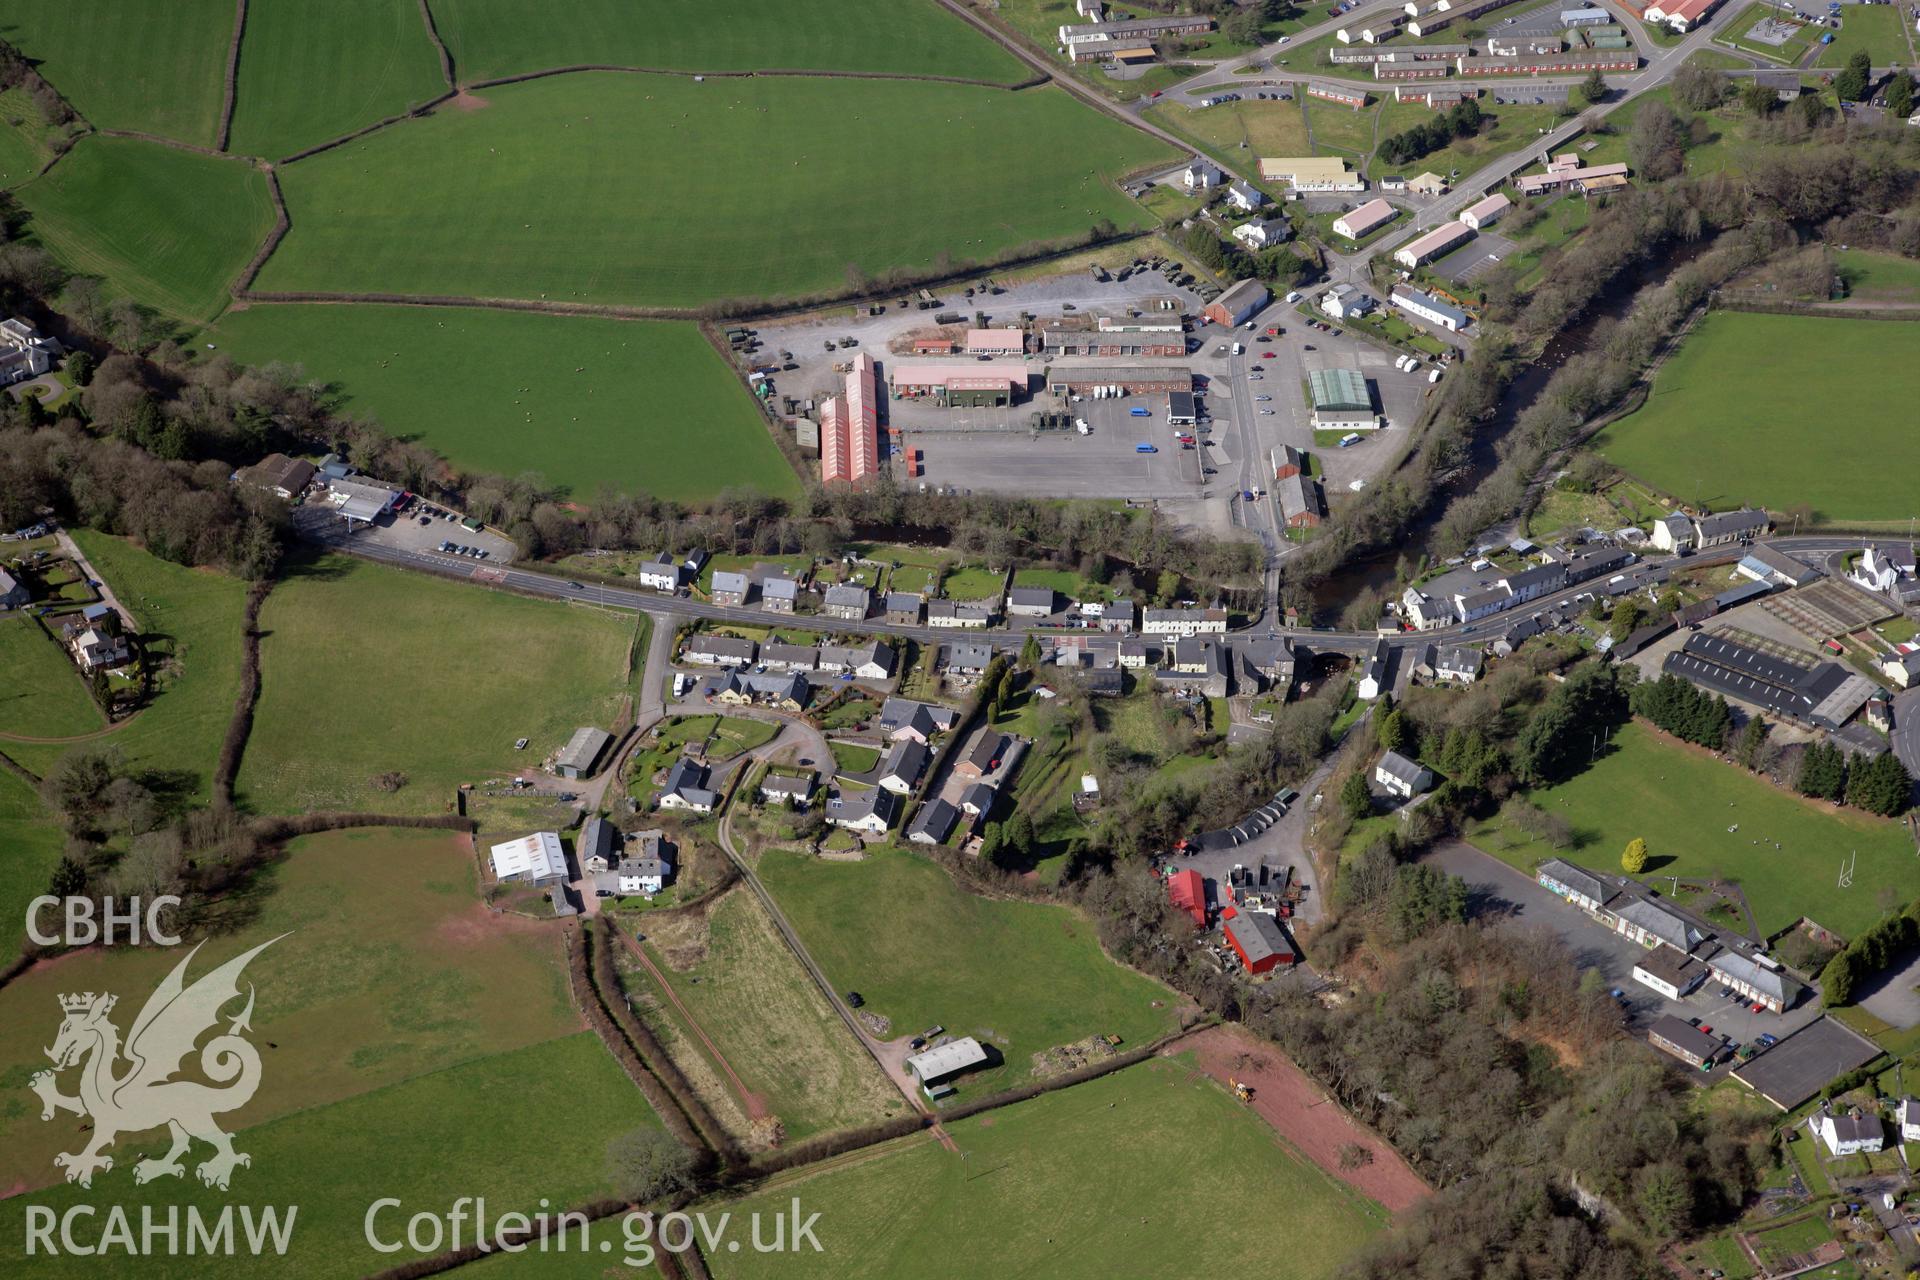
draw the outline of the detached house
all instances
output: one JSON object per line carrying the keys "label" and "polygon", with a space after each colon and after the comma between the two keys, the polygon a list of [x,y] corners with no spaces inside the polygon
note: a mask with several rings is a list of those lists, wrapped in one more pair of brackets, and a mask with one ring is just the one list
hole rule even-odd
{"label": "detached house", "polygon": [[892,792],[877,787],[873,788],[838,790],[829,795],[825,808],[826,821],[838,827],[870,835],[884,835],[891,825],[896,811],[896,800]]}
{"label": "detached house", "polygon": [[897,794],[905,795],[911,793],[926,769],[931,754],[926,744],[910,739],[897,740],[882,762],[878,779],[879,786]]}
{"label": "detached house", "polygon": [[683,656],[684,660],[697,665],[718,666],[734,666],[751,665],[754,661],[758,646],[753,640],[698,632],[688,639]]}
{"label": "detached house", "polygon": [[770,612],[790,614],[795,612],[799,587],[797,580],[778,576],[769,576],[762,579],[760,586],[763,608]]}
{"label": "detached house", "polygon": [[1834,1157],[1881,1151],[1884,1145],[1884,1131],[1879,1116],[1864,1113],[1857,1108],[1849,1115],[1837,1116],[1826,1110],[1819,1112],[1809,1122],[1813,1133]]}
{"label": "detached house", "polygon": [[671,769],[658,800],[660,809],[674,809],[706,814],[712,813],[719,800],[719,795],[708,787],[711,770],[684,754]]}
{"label": "detached house", "polygon": [[731,607],[744,606],[748,601],[752,588],[750,580],[742,573],[722,571],[716,571],[712,576],[710,595],[714,604]]}
{"label": "detached house", "polygon": [[907,827],[907,838],[912,842],[930,845],[943,845],[950,836],[958,822],[960,815],[953,805],[943,799],[935,798],[922,806]]}
{"label": "detached house", "polygon": [[1430,789],[1435,778],[1431,771],[1397,752],[1389,750],[1383,753],[1375,768],[1373,776],[1374,782],[1388,793],[1402,799],[1409,799]]}
{"label": "detached house", "polygon": [[880,733],[894,741],[910,739],[924,745],[936,734],[951,728],[958,716],[952,708],[898,697],[888,697],[883,704],[878,723]]}
{"label": "detached house", "polygon": [[878,640],[856,645],[823,645],[819,651],[819,670],[831,673],[847,673],[862,679],[883,680],[893,673],[896,659],[891,646]]}
{"label": "detached house", "polygon": [[[666,551],[662,551],[639,566],[637,577],[641,586],[663,592],[677,592],[683,581],[683,566]],[[718,588],[716,583],[715,599],[718,604]],[[716,574],[716,580],[722,575]]]}

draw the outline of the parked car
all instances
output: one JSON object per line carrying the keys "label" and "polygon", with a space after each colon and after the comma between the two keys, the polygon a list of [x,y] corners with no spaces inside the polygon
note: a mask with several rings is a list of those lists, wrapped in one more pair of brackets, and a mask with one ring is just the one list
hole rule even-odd
{"label": "parked car", "polygon": [[856,1009],[861,1008],[864,1004],[864,999],[860,993],[856,991],[850,991],[846,993],[846,1001],[849,1006]]}

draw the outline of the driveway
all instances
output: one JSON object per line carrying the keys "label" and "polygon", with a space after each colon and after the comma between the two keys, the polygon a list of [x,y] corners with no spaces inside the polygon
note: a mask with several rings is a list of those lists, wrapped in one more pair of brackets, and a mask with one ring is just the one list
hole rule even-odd
{"label": "driveway", "polygon": [[1875,1016],[1897,1028],[1906,1028],[1920,1025],[1920,974],[1920,950],[1904,956],[1904,962],[1877,975],[1874,981],[1868,984],[1856,1002]]}
{"label": "driveway", "polygon": [[117,611],[128,628],[137,630],[135,617],[121,602],[115,594],[112,584],[106,581],[93,567],[66,530],[62,528],[55,531],[56,540],[62,551],[74,561],[89,582],[98,583],[97,589],[103,602]]}

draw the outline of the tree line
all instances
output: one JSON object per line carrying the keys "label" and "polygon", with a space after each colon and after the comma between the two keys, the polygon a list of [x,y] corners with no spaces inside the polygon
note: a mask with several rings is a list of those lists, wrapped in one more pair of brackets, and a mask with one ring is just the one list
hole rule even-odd
{"label": "tree line", "polygon": [[1485,116],[1476,99],[1466,98],[1444,113],[1437,113],[1428,120],[1387,138],[1379,144],[1378,156],[1389,164],[1400,164],[1419,159],[1430,153],[1445,149],[1455,138],[1474,136],[1479,132]]}

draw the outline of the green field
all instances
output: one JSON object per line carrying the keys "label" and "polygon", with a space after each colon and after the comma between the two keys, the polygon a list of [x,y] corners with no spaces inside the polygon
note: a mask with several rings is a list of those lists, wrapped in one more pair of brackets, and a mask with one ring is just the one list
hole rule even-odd
{"label": "green field", "polygon": [[[73,1204],[101,1205],[95,1222],[104,1220],[108,1198],[139,1224],[141,1205],[153,1205],[164,1223],[167,1206],[192,1204],[210,1218],[231,1203],[299,1208],[287,1256],[269,1259],[272,1275],[304,1279],[368,1274],[421,1257],[404,1243],[408,1217],[421,1211],[444,1216],[458,1197],[485,1197],[489,1214],[537,1210],[545,1198],[553,1210],[606,1196],[605,1145],[613,1135],[658,1124],[638,1093],[595,1036],[583,1033],[452,1066],[368,1094],[291,1114],[246,1130],[236,1144],[253,1162],[235,1173],[231,1193],[202,1187],[189,1171],[185,1182],[165,1178],[137,1187],[129,1169],[135,1158],[164,1150],[165,1140],[122,1140],[113,1171],[98,1176],[91,1191],[64,1184],[30,1196],[60,1213]],[[269,1263],[243,1252],[230,1256],[187,1255],[183,1222],[179,1255],[142,1257],[137,1272],[146,1280],[194,1280],[259,1276]],[[0,1247],[14,1258],[9,1275],[29,1278],[77,1275],[71,1258],[42,1256],[24,1260],[23,1209],[0,1220]],[[365,1238],[369,1209],[382,1198],[398,1198],[402,1207],[383,1209],[373,1222],[376,1239],[402,1246],[397,1253],[376,1253]],[[590,1122],[574,1132],[558,1132],[549,1118],[590,1109]],[[257,1017],[255,1043],[266,1037],[265,1022]]]}
{"label": "green field", "polygon": [[[1310,155],[1305,116],[1299,101],[1244,100],[1195,110],[1171,101],[1153,106],[1144,113],[1148,119],[1193,142],[1195,146],[1226,165],[1258,176],[1257,158]],[[1277,195],[1285,185],[1260,183]]]}
{"label": "green field", "polygon": [[1013,84],[1029,73],[1016,60],[929,0],[814,0],[802,9],[774,0],[741,0],[728,6],[723,21],[696,0],[580,0],[568,7],[566,21],[552,21],[550,12],[535,0],[434,0],[433,16],[464,83],[528,71],[591,63],[666,70],[747,71],[766,69],[870,71],[951,76]]}
{"label": "green field", "polygon": [[[24,922],[28,902],[47,891],[49,879],[63,851],[64,835],[41,804],[33,788],[9,771],[0,770],[0,923],[0,963],[8,963],[25,943]],[[13,744],[0,743],[0,750],[13,754]]]}
{"label": "green field", "polygon": [[[736,1218],[786,1207],[791,1196],[820,1217],[816,1232],[823,1252],[768,1254],[716,1251],[707,1260],[717,1278],[833,1276],[836,1280],[913,1276],[918,1280],[967,1280],[984,1275],[1043,1275],[1061,1280],[1238,1273],[1312,1280],[1333,1275],[1386,1219],[1384,1211],[1301,1159],[1253,1114],[1179,1060],[1156,1061],[948,1126],[958,1154],[920,1134],[887,1146],[872,1158],[783,1184],[730,1206]],[[1273,1206],[1285,1219],[1281,1236],[1249,1228],[1251,1206]]]}
{"label": "green field", "polygon": [[1797,65],[1823,33],[1823,29],[1796,22],[1797,32],[1782,44],[1776,46],[1751,38],[1749,33],[1754,26],[1778,16],[1778,12],[1771,5],[1760,4],[1755,6],[1751,13],[1737,22],[1726,39],[1736,47],[1784,65]]}
{"label": "green field", "polygon": [[[335,809],[438,813],[449,807],[455,785],[521,766],[535,766],[582,725],[609,726],[628,683],[624,672],[633,621],[582,608],[568,608],[387,568],[344,556],[295,564],[262,609],[262,689],[236,789],[243,804],[263,813]],[[375,788],[372,779],[391,770],[407,774],[408,784],[391,795]],[[532,740],[524,754],[512,749],[520,736]]]}
{"label": "green field", "polygon": [[229,146],[235,153],[274,159],[364,127],[440,95],[447,88],[417,4],[408,0],[331,0],[320,6],[301,0],[250,0],[240,59],[238,87]]}
{"label": "green field", "polygon": [[[1460,183],[1479,169],[1501,157],[1533,142],[1543,129],[1551,130],[1561,120],[1552,106],[1483,104],[1483,125],[1481,131],[1469,137],[1456,138],[1449,146],[1397,166],[1389,166],[1375,158],[1367,171],[1376,176],[1395,171],[1411,178],[1426,170],[1447,178],[1456,168],[1461,173]],[[1435,113],[1420,103],[1394,103],[1389,97],[1380,108],[1379,136],[1382,140],[1431,119]]]}
{"label": "green field", "polygon": [[[1855,935],[1883,915],[1878,891],[1889,886],[1902,902],[1920,896],[1920,869],[1911,840],[1898,823],[1844,812],[1836,816],[1718,760],[1703,758],[1636,724],[1615,733],[1611,749],[1591,768],[1560,785],[1531,793],[1534,804],[1569,821],[1577,847],[1559,852],[1500,825],[1482,824],[1469,834],[1474,843],[1528,873],[1541,860],[1558,855],[1605,872],[1618,870],[1620,852],[1631,838],[1646,838],[1650,855],[1643,878],[1656,885],[1666,876],[1727,878],[1740,881],[1762,931],[1771,934],[1795,923],[1803,914],[1844,935]],[[1839,865],[1858,853],[1853,889],[1836,888]]]}
{"label": "green field", "polygon": [[353,305],[254,305],[227,313],[207,337],[244,364],[291,361],[340,388],[348,413],[378,420],[394,433],[419,438],[463,469],[509,476],[535,470],[579,500],[591,500],[603,484],[625,493],[649,492],[669,501],[698,503],[726,488],[753,488],[777,497],[798,498],[800,484],[744,388],[693,324],[679,322],[639,322],[466,308]]}
{"label": "green field", "polygon": [[11,5],[0,34],[38,64],[38,69],[81,115],[97,127],[147,132],[202,146],[214,145],[223,96],[224,73],[235,22],[234,0],[174,0],[160,5],[148,0],[82,0],[78,3]]}
{"label": "green field", "polygon": [[274,222],[265,177],[241,161],[206,156],[136,139],[87,137],[46,174],[17,188],[14,194],[31,217],[27,229],[72,270],[105,278],[109,298],[121,295],[185,321],[208,319],[226,305],[230,285],[258,249]]}
{"label": "green field", "polygon": [[[159,671],[157,695],[143,712],[93,742],[118,748],[135,772],[158,770],[174,776],[185,799],[204,800],[239,688],[242,609],[245,591],[240,581],[209,570],[189,569],[158,559],[127,542],[82,528],[73,530],[73,537],[134,618]],[[7,743],[1,749],[36,773],[44,774],[69,746]]]}
{"label": "green field", "polygon": [[[476,872],[470,839],[449,833],[388,829],[331,833],[297,840],[255,883],[227,903],[235,930],[215,935],[190,970],[190,978],[258,944],[280,936],[245,972],[258,991],[254,1026],[274,1046],[257,1095],[234,1115],[235,1130],[375,1091],[458,1064],[572,1034],[581,1026],[566,989],[558,934],[488,912],[476,899]],[[45,1058],[62,992],[102,989],[120,994],[123,1031],[140,1004],[188,949],[118,947],[85,951],[37,967],[0,990],[0,1079],[21,1083]],[[42,1123],[34,1096],[10,1087],[0,1105],[0,1185],[39,1186],[59,1179],[51,1156],[72,1146],[80,1121],[70,1117]]]}
{"label": "green field", "polygon": [[759,872],[837,990],[859,990],[869,1009],[892,1020],[894,1035],[911,1035],[934,1023],[998,1048],[1006,1063],[960,1081],[961,1094],[973,1096],[1029,1078],[1033,1054],[1095,1034],[1117,1034],[1129,1046],[1150,1040],[1176,1026],[1173,992],[1112,962],[1100,951],[1092,924],[1070,908],[981,898],[960,888],[945,870],[920,856],[879,848],[858,863],[830,863],[776,850],[765,854]]}
{"label": "green field", "polygon": [[[487,90],[485,110],[437,112],[281,170],[294,227],[257,282],[262,290],[372,291],[687,306],[733,297],[775,298],[845,290],[867,272],[989,257],[1035,241],[1083,235],[1101,220],[1138,227],[1146,220],[1112,178],[1175,154],[1049,88],[1017,93],[944,84],[763,78],[697,83],[686,77],[588,73]],[[791,135],[789,122],[834,119],[833,139]],[[907,156],[923,157],[940,182],[900,182]]]}
{"label": "green field", "polygon": [[[1912,513],[1913,484],[1905,468],[1885,465],[1907,449],[1909,432],[1886,406],[1911,402],[1920,392],[1920,326],[1866,320],[1715,312],[1704,318],[1657,374],[1647,405],[1601,432],[1594,445],[1610,462],[1681,500],[1718,508],[1754,502],[1781,510],[1804,502],[1825,520],[1903,518]],[[1836,420],[1848,424],[1845,432],[1831,429]],[[1819,466],[1806,465],[1817,451]]]}
{"label": "green field", "polygon": [[1893,254],[1859,250],[1845,250],[1834,253],[1839,274],[1846,281],[1849,298],[1864,302],[1913,304],[1920,301],[1920,262]]}
{"label": "green field", "polygon": [[1334,150],[1362,157],[1372,151],[1376,140],[1375,128],[1378,115],[1377,99],[1364,108],[1358,110],[1330,102],[1306,99],[1303,103],[1314,154],[1325,154]]}
{"label": "green field", "polygon": [[105,724],[69,656],[35,621],[22,616],[0,619],[0,668],[8,677],[0,687],[0,750],[6,749],[6,736],[63,737],[91,733]]}
{"label": "green field", "polygon": [[[744,888],[735,888],[707,915],[697,960],[679,959],[678,923],[647,927],[649,951],[676,993],[739,1074],[746,1088],[764,1098],[773,1115],[782,1120],[788,1140],[876,1120],[905,1110],[905,1102],[835,1014],[782,941],[758,900]],[[649,977],[629,977],[629,990],[636,983],[652,984]]]}
{"label": "green field", "polygon": [[1906,10],[1900,6],[1849,4],[1842,7],[1842,28],[1834,34],[1834,42],[1820,49],[1812,65],[1817,68],[1842,68],[1854,52],[1864,49],[1868,52],[1875,67],[1906,66],[1913,62],[1913,52],[1906,36]]}
{"label": "green field", "polygon": [[0,189],[9,188],[30,178],[53,155],[48,143],[50,134],[36,105],[24,90],[17,87],[0,92]]}

